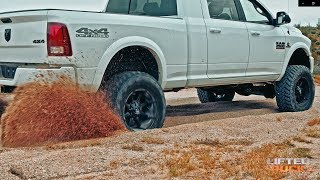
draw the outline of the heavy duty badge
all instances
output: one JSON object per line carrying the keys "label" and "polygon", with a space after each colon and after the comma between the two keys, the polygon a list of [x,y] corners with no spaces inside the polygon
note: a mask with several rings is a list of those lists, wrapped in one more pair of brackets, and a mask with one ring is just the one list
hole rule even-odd
{"label": "heavy duty badge", "polygon": [[276,49],[285,49],[286,47],[286,46],[285,42],[276,42]]}
{"label": "heavy duty badge", "polygon": [[5,29],[5,39],[8,43],[11,39],[11,29]]}

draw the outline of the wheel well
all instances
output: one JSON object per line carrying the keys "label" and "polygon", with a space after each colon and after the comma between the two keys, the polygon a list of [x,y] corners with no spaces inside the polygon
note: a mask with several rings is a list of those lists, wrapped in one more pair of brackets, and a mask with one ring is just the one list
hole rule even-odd
{"label": "wheel well", "polygon": [[300,48],[295,51],[291,57],[291,58],[288,65],[302,65],[308,67],[310,70],[310,66],[309,57],[305,51],[306,50],[304,50]]}
{"label": "wheel well", "polygon": [[156,59],[150,50],[144,47],[138,46],[132,46],[124,48],[123,49],[116,53],[110,62],[105,72],[103,80],[106,81],[110,79],[113,76],[120,73],[128,71],[137,71],[144,72],[152,76],[157,80],[159,80],[159,68]]}

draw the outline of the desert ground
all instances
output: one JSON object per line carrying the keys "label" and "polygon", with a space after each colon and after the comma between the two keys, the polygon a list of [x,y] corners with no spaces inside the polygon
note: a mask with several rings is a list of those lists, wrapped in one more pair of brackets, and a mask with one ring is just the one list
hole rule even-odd
{"label": "desert ground", "polygon": [[[313,108],[307,112],[289,113],[278,113],[275,99],[265,99],[264,97],[254,96],[247,97],[237,96],[234,102],[227,102],[200,104],[195,89],[183,90],[177,93],[167,93],[167,118],[163,129],[150,130],[142,132],[126,132],[107,138],[89,140],[57,144],[51,144],[41,147],[12,149],[0,147],[0,179],[133,179],[255,179],[259,178],[290,179],[295,178],[320,179],[320,87],[318,87]],[[310,171],[302,174],[292,173],[282,173],[271,171],[266,164],[267,158],[290,158],[305,157],[310,158]]]}

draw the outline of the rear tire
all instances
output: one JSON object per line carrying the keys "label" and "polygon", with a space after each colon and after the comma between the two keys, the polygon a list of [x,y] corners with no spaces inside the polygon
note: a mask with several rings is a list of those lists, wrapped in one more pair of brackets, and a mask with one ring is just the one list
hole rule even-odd
{"label": "rear tire", "polygon": [[110,100],[111,104],[115,110],[115,112],[119,114],[125,125],[129,130],[136,131],[144,130],[149,129],[161,128],[164,122],[166,113],[166,104],[164,96],[162,89],[158,83],[153,77],[148,74],[140,72],[125,72],[113,76],[110,80],[106,82],[103,89],[106,91],[107,96]]}
{"label": "rear tire", "polygon": [[235,91],[232,89],[224,89],[219,91],[211,90],[206,90],[198,88],[197,91],[199,99],[201,103],[215,102],[226,101],[231,101],[233,100],[235,95]]}
{"label": "rear tire", "polygon": [[276,98],[278,106],[280,111],[285,112],[296,112],[303,111],[307,110],[311,108],[314,100],[315,94],[315,88],[312,76],[310,71],[307,67],[300,65],[293,65],[288,67],[284,76],[281,81],[276,83]]}

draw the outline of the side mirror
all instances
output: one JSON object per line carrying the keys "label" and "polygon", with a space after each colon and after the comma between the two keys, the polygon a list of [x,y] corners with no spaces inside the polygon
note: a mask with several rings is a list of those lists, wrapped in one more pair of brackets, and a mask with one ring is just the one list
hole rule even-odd
{"label": "side mirror", "polygon": [[277,15],[275,22],[276,26],[277,25],[287,24],[291,22],[291,19],[289,15],[285,12],[278,12]]}

